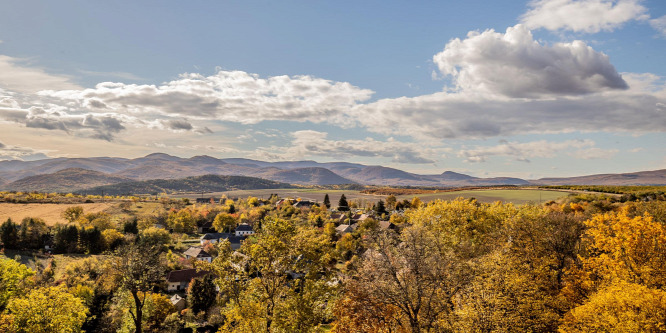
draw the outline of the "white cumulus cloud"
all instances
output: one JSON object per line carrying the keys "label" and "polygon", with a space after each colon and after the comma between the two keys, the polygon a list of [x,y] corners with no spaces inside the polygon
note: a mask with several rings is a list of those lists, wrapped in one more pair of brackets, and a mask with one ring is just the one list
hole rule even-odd
{"label": "white cumulus cloud", "polygon": [[632,20],[644,20],[649,17],[647,8],[641,5],[642,0],[536,0],[529,3],[530,9],[520,17],[521,22],[531,29],[543,28],[554,31],[561,30],[567,30],[575,32],[594,33],[602,31],[611,31]]}
{"label": "white cumulus cloud", "polygon": [[194,73],[181,75],[178,79],[158,85],[143,85],[103,82],[91,89],[50,91],[39,92],[42,96],[74,102],[80,107],[104,108],[115,112],[136,115],[157,114],[194,119],[211,119],[253,124],[267,120],[286,120],[300,122],[309,121],[317,123],[326,121],[341,123],[350,122],[346,117],[345,111],[357,103],[369,99],[373,92],[366,89],[361,89],[345,82],[335,82],[308,76],[279,76],[262,78],[257,75],[239,71],[220,71],[214,75],[208,76]]}
{"label": "white cumulus cloud", "polygon": [[530,98],[566,95],[578,95],[614,89],[626,89],[627,85],[605,54],[596,51],[582,41],[545,45],[535,40],[528,28],[520,24],[509,28],[503,33],[487,30],[481,33],[471,31],[465,40],[453,39],[445,46],[444,50],[433,57],[434,62],[442,73],[453,77],[458,89],[463,90],[498,94],[510,97],[526,97]]}

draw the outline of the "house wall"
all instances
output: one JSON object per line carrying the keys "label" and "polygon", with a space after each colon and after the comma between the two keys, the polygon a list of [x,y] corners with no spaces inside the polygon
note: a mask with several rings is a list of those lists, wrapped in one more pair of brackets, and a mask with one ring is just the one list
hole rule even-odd
{"label": "house wall", "polygon": [[186,290],[188,286],[189,283],[187,282],[170,282],[169,281],[167,290],[170,291],[175,291]]}

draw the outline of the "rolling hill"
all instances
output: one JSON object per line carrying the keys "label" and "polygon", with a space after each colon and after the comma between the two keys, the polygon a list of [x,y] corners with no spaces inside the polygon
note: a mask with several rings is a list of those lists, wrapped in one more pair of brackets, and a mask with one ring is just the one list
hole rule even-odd
{"label": "rolling hill", "polygon": [[87,194],[123,195],[130,194],[146,194],[192,192],[215,192],[237,190],[244,190],[274,188],[289,188],[293,187],[292,185],[253,177],[235,176],[205,175],[178,179],[158,179],[152,180],[127,182],[90,188],[79,191],[80,193]]}
{"label": "rolling hill", "polygon": [[274,168],[255,175],[259,177],[292,184],[311,185],[324,185],[347,184],[355,183],[354,182],[338,175],[330,170],[320,167],[307,167],[305,168],[289,169],[285,170]]}
{"label": "rolling hill", "polygon": [[560,178],[544,178],[532,181],[532,183],[542,185],[666,185],[666,169],[661,170],[647,171],[629,173],[613,174],[600,174],[576,177]]}
{"label": "rolling hill", "polygon": [[[484,178],[476,177],[450,171],[431,175],[416,174],[393,168],[382,166],[369,166],[356,163],[342,162],[290,161],[270,162],[241,158],[217,158],[205,155],[183,158],[162,153],[157,153],[133,159],[108,157],[80,158],[58,158],[35,161],[0,161],[0,178],[5,184],[4,188],[37,190],[70,189],[72,184],[67,182],[65,175],[57,175],[60,171],[74,168],[103,173],[105,175],[88,173],[81,171],[80,188],[87,188],[102,185],[119,183],[121,179],[141,181],[159,179],[178,179],[208,175],[217,175],[257,177],[278,182],[306,185],[329,185],[354,183],[364,185],[447,187],[507,185],[666,185],[666,170],[647,171],[622,174],[609,174],[562,178],[544,178],[536,180],[528,180],[506,177]],[[38,178],[30,177],[50,174],[56,175]]]}
{"label": "rolling hill", "polygon": [[80,189],[83,187],[90,187],[127,182],[131,179],[110,175],[102,172],[89,170],[80,168],[67,168],[69,169],[60,170],[54,173],[31,176],[1,186],[5,190],[11,190],[29,192],[29,191],[52,192],[72,192]]}

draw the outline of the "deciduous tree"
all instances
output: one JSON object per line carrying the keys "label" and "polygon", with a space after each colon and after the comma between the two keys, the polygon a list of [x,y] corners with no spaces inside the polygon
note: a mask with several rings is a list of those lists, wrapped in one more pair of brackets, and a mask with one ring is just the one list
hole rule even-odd
{"label": "deciduous tree", "polygon": [[81,332],[81,328],[86,318],[88,311],[82,299],[78,298],[67,292],[65,288],[61,287],[46,287],[32,290],[24,297],[11,300],[7,308],[8,312],[13,318],[13,332],[71,333]]}
{"label": "deciduous tree", "polygon": [[146,300],[147,293],[151,291],[164,280],[165,274],[163,256],[158,246],[150,246],[149,244],[133,243],[129,243],[122,246],[116,251],[111,263],[112,268],[118,284],[121,289],[130,293],[133,301],[133,307],[130,314],[135,325],[135,333],[142,333],[143,310]]}
{"label": "deciduous tree", "polygon": [[12,259],[4,258],[0,257],[0,311],[4,309],[10,299],[16,296],[21,296],[26,289],[31,286],[32,282],[31,277],[36,273],[24,265]]}

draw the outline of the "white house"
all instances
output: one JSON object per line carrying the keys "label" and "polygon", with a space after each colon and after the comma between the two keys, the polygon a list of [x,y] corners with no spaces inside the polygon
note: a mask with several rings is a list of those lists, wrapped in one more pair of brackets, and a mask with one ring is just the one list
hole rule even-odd
{"label": "white house", "polygon": [[171,271],[167,275],[167,285],[168,283],[167,291],[182,291],[187,289],[191,280],[197,277],[205,276],[209,272],[205,271],[197,271],[197,269],[186,269],[182,270]]}
{"label": "white house", "polygon": [[240,224],[235,230],[235,235],[238,236],[245,236],[252,235],[255,233],[253,229],[249,224],[243,223],[244,224]]}

